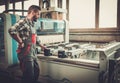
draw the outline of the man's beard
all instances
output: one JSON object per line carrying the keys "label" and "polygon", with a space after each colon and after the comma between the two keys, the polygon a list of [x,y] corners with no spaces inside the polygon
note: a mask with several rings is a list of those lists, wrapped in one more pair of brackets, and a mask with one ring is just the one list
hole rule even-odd
{"label": "man's beard", "polygon": [[36,16],[33,16],[33,21],[35,21],[36,23],[37,20]]}

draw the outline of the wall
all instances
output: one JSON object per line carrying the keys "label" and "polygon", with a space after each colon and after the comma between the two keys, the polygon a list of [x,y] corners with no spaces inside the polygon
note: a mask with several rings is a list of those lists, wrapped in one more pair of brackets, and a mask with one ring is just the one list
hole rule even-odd
{"label": "wall", "polygon": [[94,42],[107,42],[116,41],[120,41],[120,32],[119,31],[115,32],[117,31],[113,32],[115,31],[109,32],[111,31],[107,32],[102,31],[98,32],[75,32],[77,33],[73,32],[70,32],[70,41],[81,41]]}

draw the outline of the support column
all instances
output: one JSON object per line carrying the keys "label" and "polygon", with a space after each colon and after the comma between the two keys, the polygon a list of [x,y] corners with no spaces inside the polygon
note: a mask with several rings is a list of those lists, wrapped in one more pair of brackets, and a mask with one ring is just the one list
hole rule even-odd
{"label": "support column", "polygon": [[5,11],[8,12],[9,8],[10,0],[5,0]]}
{"label": "support column", "polygon": [[[66,0],[62,0],[62,9],[66,9],[66,4],[67,6],[66,1]],[[63,13],[63,18],[66,19],[66,13]]]}

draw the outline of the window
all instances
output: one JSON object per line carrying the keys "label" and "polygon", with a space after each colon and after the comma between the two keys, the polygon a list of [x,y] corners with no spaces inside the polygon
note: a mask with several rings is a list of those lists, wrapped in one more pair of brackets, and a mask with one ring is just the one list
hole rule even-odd
{"label": "window", "polygon": [[[99,27],[102,28],[110,28],[117,27],[117,0],[100,0],[100,11],[99,18],[100,16],[99,21]],[[108,4],[108,2],[109,2],[109,3]]]}
{"label": "window", "polygon": [[69,9],[69,17],[70,21],[69,19],[70,28],[75,28],[73,29],[78,28],[82,28],[80,29],[85,28],[95,28],[95,0],[70,0]]}
{"label": "window", "polygon": [[28,0],[30,1],[25,1],[24,4],[25,9],[24,7],[25,11],[26,10],[32,5],[38,5],[39,7],[39,0]]}
{"label": "window", "polygon": [[0,12],[1,14],[4,10],[5,12],[5,5],[1,6],[0,7]]}
{"label": "window", "polygon": [[22,9],[22,3],[21,2],[17,2],[16,4],[15,2],[15,9]]}
{"label": "window", "polygon": [[13,9],[13,4],[9,4],[9,9]]}
{"label": "window", "polygon": [[[24,1],[24,10],[28,10],[28,8],[32,5],[38,5],[39,7],[39,0],[30,0],[28,1]],[[25,12],[24,14],[26,17],[27,13],[27,12]]]}
{"label": "window", "polygon": [[[21,10],[22,9],[22,3],[21,2],[17,2],[16,4],[15,2],[15,9],[18,10],[16,9]],[[15,14],[22,15],[22,12],[21,11],[19,12],[15,12]]]}

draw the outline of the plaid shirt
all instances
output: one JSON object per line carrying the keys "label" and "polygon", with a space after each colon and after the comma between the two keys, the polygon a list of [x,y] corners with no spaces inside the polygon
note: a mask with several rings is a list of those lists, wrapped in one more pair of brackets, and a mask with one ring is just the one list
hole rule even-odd
{"label": "plaid shirt", "polygon": [[[28,39],[29,36],[30,38],[30,34],[36,34],[37,36],[36,31],[36,27],[34,27],[35,23],[31,21],[26,18],[23,18],[19,20],[18,19],[17,23],[16,23],[11,27],[9,28],[9,32],[11,35],[18,34],[19,34],[19,35],[23,42]],[[39,46],[40,45],[40,41],[39,37],[36,37],[36,42]]]}
{"label": "plaid shirt", "polygon": [[[12,35],[17,34],[19,34],[20,38],[24,41],[27,39],[28,39],[28,38],[30,35],[31,31],[31,27],[34,27],[34,22],[31,21],[26,18],[22,18],[24,19],[19,19],[21,20],[17,21],[17,23],[16,23],[9,29],[9,33]],[[32,33],[36,33],[36,32],[35,28],[33,31],[32,29]]]}

